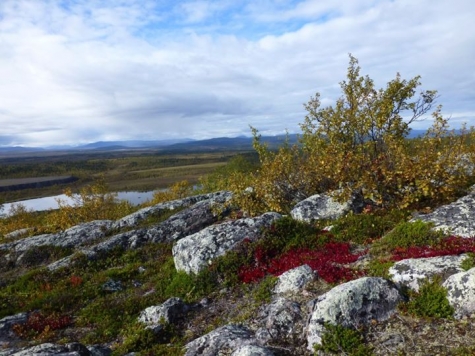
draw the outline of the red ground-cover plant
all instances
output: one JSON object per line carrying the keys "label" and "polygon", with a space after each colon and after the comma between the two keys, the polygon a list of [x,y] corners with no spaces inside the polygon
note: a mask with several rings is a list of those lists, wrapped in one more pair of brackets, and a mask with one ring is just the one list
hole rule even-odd
{"label": "red ground-cover plant", "polygon": [[45,315],[40,312],[34,312],[29,315],[27,321],[23,324],[16,324],[13,326],[13,330],[19,337],[26,338],[38,338],[40,339],[52,331],[64,328],[72,324],[72,318],[67,315],[62,315],[55,313],[49,315]]}
{"label": "red ground-cover plant", "polygon": [[434,257],[452,255],[458,255],[464,253],[471,252],[475,253],[475,238],[466,238],[451,236],[441,240],[441,241],[435,245],[431,246],[414,246],[406,248],[397,248],[392,253],[392,261],[399,261],[404,259]]}
{"label": "red ground-cover plant", "polygon": [[79,277],[81,276],[72,275],[70,278],[70,282],[72,287],[76,287],[80,286],[83,282],[83,278]]}
{"label": "red ground-cover plant", "polygon": [[328,242],[318,249],[300,248],[294,248],[276,257],[273,249],[267,250],[258,246],[254,252],[254,263],[251,265],[245,265],[240,268],[239,273],[240,280],[245,283],[249,283],[258,281],[269,274],[278,276],[287,271],[307,263],[319,276],[329,283],[337,283],[354,279],[363,275],[363,271],[358,271],[344,266],[344,264],[355,262],[362,254],[352,254],[350,250],[350,244],[341,242]]}

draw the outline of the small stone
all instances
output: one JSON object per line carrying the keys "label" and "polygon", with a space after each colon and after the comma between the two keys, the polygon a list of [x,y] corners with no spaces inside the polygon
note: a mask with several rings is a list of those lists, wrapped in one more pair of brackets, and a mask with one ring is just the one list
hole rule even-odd
{"label": "small stone", "polygon": [[121,281],[115,281],[111,279],[109,279],[102,285],[102,289],[105,291],[112,292],[118,292],[122,290],[122,285]]}

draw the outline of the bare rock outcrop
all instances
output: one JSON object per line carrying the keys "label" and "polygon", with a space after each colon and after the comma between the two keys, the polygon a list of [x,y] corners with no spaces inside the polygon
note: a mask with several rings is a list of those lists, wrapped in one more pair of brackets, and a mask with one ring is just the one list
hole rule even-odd
{"label": "bare rock outcrop", "polygon": [[163,212],[193,205],[201,201],[207,200],[211,203],[223,203],[231,198],[232,193],[227,191],[220,191],[220,192],[198,195],[175,200],[154,205],[154,206],[144,208],[120,219],[115,222],[112,227],[114,228],[135,227],[142,221],[148,218],[149,216]]}
{"label": "bare rock outcrop", "polygon": [[104,238],[114,222],[110,220],[96,220],[90,222],[77,225],[57,234],[44,234],[30,237],[0,245],[0,250],[9,250],[18,253],[24,252],[34,247],[44,246],[75,247],[85,246],[97,240]]}
{"label": "bare rock outcrop", "polygon": [[[209,200],[202,200],[183,210],[173,215],[164,221],[147,228],[136,229],[114,235],[97,244],[78,250],[91,259],[116,247],[121,247],[125,249],[135,249],[141,247],[146,243],[171,242],[199,231],[215,222],[218,218],[217,214],[213,211],[213,205],[223,203],[230,198],[230,193],[226,192],[222,192],[211,196]],[[55,270],[69,265],[71,261],[71,255],[48,265],[49,270]],[[185,199],[173,202],[177,204]],[[163,208],[164,204],[158,204]]]}

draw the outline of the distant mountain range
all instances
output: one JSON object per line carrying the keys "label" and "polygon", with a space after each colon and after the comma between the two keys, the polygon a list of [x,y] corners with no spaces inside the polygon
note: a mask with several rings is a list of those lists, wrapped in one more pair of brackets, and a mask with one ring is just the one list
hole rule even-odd
{"label": "distant mountain range", "polygon": [[143,141],[139,140],[117,141],[100,141],[71,148],[76,149],[82,150],[87,149],[95,149],[108,148],[115,147],[119,149],[124,148],[144,148],[163,147],[168,146],[179,143],[184,143],[189,142],[195,140],[189,139],[172,139],[168,140],[163,140]]}
{"label": "distant mountain range", "polygon": [[[252,150],[253,137],[240,136],[235,138],[224,137],[201,140],[184,139],[178,140],[167,140],[145,141],[136,140],[130,141],[101,141],[79,146],[55,146],[39,148],[35,147],[23,147],[19,146],[13,147],[0,147],[0,154],[7,155],[16,155],[28,153],[37,153],[54,151],[61,152],[108,151],[131,150],[157,149],[163,151],[203,151],[226,150]],[[262,141],[267,143],[271,147],[276,147],[285,141],[285,135],[273,136],[262,137]],[[289,141],[293,143],[297,141],[297,135],[289,135]]]}
{"label": "distant mountain range", "polygon": [[[67,152],[72,151],[114,151],[140,149],[157,149],[163,151],[204,151],[227,150],[252,150],[253,137],[240,136],[235,138],[226,137],[222,137],[203,140],[182,139],[160,140],[151,140],[145,141],[137,140],[115,141],[101,141],[78,146],[55,146],[38,148],[34,147],[12,146],[0,147],[0,154],[5,156],[14,155],[22,155],[26,153],[37,153],[55,151]],[[280,135],[278,136],[262,136],[261,141],[267,143],[270,148],[276,148],[285,141],[286,135]],[[426,130],[412,130],[409,137],[413,138],[424,134]],[[298,135],[292,134],[288,136],[290,144],[297,142]]]}

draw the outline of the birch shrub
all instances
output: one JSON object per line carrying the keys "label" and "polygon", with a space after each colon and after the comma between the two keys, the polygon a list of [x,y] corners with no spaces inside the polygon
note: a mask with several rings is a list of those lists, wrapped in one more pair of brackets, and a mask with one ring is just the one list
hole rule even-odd
{"label": "birch shrub", "polygon": [[[470,166],[474,164],[474,130],[463,128],[457,132],[449,130],[448,120],[442,116],[440,106],[432,110],[438,93],[431,90],[415,93],[420,83],[420,76],[405,81],[399,74],[383,88],[376,90],[372,79],[361,75],[357,59],[350,55],[347,79],[340,83],[342,95],[334,105],[322,108],[318,92],[305,106],[308,113],[301,125],[302,133],[299,144],[291,146],[286,144],[276,151],[272,151],[260,142],[260,134],[253,128],[254,146],[259,155],[261,167],[258,171],[233,181],[232,187],[239,205],[253,214],[270,210],[287,213],[295,203],[313,194],[336,190],[340,192],[338,197],[343,200],[357,191],[383,208],[414,208],[447,201],[462,193],[473,180]],[[408,139],[411,123],[422,119],[432,114],[432,125],[422,137],[415,139]]]}

